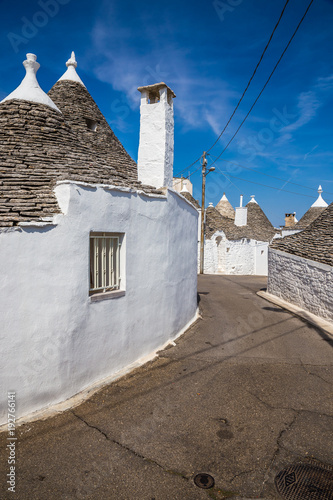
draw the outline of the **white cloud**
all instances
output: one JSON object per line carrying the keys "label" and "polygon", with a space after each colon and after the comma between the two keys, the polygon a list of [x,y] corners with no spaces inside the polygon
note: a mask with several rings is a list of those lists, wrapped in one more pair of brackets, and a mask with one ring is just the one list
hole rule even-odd
{"label": "white cloud", "polygon": [[293,123],[283,128],[284,132],[288,131],[289,132],[294,131],[300,128],[312,120],[316,115],[317,110],[322,106],[322,102],[320,102],[315,91],[309,91],[308,92],[304,92],[299,95],[298,100],[297,106],[299,110],[299,118]]}
{"label": "white cloud", "polygon": [[295,122],[283,128],[283,133],[295,131],[310,122],[316,115],[319,108],[324,105],[325,99],[325,92],[330,91],[333,87],[333,75],[326,77],[319,77],[312,89],[306,92],[302,92],[298,97],[297,105],[299,112],[299,117]]}
{"label": "white cloud", "polygon": [[[96,22],[91,34],[92,45],[90,66],[96,78],[112,85],[113,89],[122,93],[126,96],[127,105],[133,110],[139,108],[139,94],[136,87],[163,81],[173,89],[177,96],[175,103],[176,112],[185,129],[199,129],[210,128],[215,134],[219,134],[231,112],[230,103],[236,101],[237,96],[228,87],[227,83],[218,78],[214,78],[202,76],[197,66],[189,56],[188,50],[175,45],[172,41],[168,43],[165,38],[162,47],[160,33],[153,29],[146,30],[142,36],[148,38],[150,51],[143,51],[136,47],[135,39],[137,34],[130,30],[122,27],[115,22],[109,27],[104,19],[100,19]],[[102,54],[102,58],[95,60],[93,54]],[[171,28],[166,21],[165,31]]]}

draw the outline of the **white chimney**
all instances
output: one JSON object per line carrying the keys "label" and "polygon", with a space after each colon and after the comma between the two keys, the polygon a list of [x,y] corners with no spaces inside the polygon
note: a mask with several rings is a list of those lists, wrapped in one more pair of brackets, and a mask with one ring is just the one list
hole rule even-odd
{"label": "white chimney", "polygon": [[236,207],[235,212],[235,222],[234,222],[236,226],[246,226],[247,224],[247,207],[243,207],[243,195],[241,195],[240,198],[240,207]]}
{"label": "white chimney", "polygon": [[144,184],[152,185],[157,188],[172,186],[173,170],[174,144],[174,127],[173,104],[174,93],[164,82],[156,84],[137,88],[141,93],[140,120],[140,138],[138,156],[138,179]]}

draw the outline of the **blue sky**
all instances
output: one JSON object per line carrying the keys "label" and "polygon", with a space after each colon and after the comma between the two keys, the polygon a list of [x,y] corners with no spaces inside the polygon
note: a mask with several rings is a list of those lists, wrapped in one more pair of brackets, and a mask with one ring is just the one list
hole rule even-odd
{"label": "blue sky", "polygon": [[[24,75],[22,64],[27,52],[36,53],[41,66],[38,75],[40,86],[47,92],[67,68],[65,64],[73,49],[76,53],[79,74],[114,131],[133,158],[137,159],[139,132],[139,86],[164,81],[175,91],[175,175],[183,170],[184,177],[190,173],[185,169],[213,144],[226,123],[244,90],[286,1],[247,0],[169,1],[165,3],[153,1],[56,0],[18,1],[3,0],[1,22],[0,98],[4,97],[17,87]],[[207,178],[207,202],[217,203],[225,191],[233,206],[238,206],[240,193],[248,202],[252,193],[274,225],[283,224],[285,212],[296,211],[298,219],[316,199],[318,184],[323,184],[323,197],[328,203],[333,201],[332,151],[333,67],[333,0],[314,0],[309,12],[275,73],[246,122]],[[277,31],[241,105],[223,136],[210,152],[209,163],[215,160],[234,133],[259,93],[306,9],[309,0],[290,0]],[[195,198],[201,199],[201,180],[199,162],[190,169]]]}

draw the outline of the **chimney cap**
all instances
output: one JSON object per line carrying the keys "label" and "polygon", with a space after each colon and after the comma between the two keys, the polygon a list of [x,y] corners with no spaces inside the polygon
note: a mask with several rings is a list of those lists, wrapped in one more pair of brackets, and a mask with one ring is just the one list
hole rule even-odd
{"label": "chimney cap", "polygon": [[176,96],[174,92],[173,92],[171,88],[167,86],[164,82],[160,82],[152,85],[142,86],[140,88],[139,86],[137,90],[141,92],[145,91],[152,92],[158,92],[159,90],[163,88],[167,88],[168,92],[168,94],[172,96],[174,99]]}

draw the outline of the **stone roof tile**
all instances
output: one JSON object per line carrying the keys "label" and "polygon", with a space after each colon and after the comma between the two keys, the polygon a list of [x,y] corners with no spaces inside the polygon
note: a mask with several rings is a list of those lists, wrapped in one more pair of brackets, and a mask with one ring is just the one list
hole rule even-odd
{"label": "stone roof tile", "polygon": [[333,202],[327,208],[323,210],[319,216],[308,226],[302,231],[293,235],[284,238],[280,240],[275,240],[270,246],[271,248],[295,255],[311,260],[332,266],[333,266]]}
{"label": "stone roof tile", "polygon": [[313,222],[322,212],[325,208],[326,207],[313,207],[311,206],[308,210],[302,217],[295,225],[295,229],[303,229],[305,228]]}
{"label": "stone roof tile", "polygon": [[201,208],[198,201],[193,197],[189,191],[185,191],[183,190],[179,193],[196,207],[194,208],[200,209],[202,209]]}
{"label": "stone roof tile", "polygon": [[216,208],[220,213],[221,215],[231,219],[235,219],[235,211],[226,196],[224,192],[223,195],[221,199],[216,206]]}
{"label": "stone roof tile", "polygon": [[67,80],[61,80],[54,85],[48,94],[52,100],[58,106],[67,122],[70,126],[73,132],[77,134],[78,138],[91,148],[97,158],[103,158],[111,166],[121,174],[125,175],[127,179],[137,181],[138,179],[136,164],[126,151],[112,130],[95,102],[85,87],[78,82]]}
{"label": "stone roof tile", "polygon": [[[137,180],[135,163],[129,156],[106,123],[103,116],[99,117],[102,133],[91,138],[95,132],[84,130],[82,116],[73,116],[70,122],[66,121],[67,107],[62,115],[46,105],[14,99],[0,103],[0,227],[13,226],[26,221],[38,221],[60,211],[53,189],[58,180],[68,180],[99,184],[110,184],[141,189],[148,193],[160,194],[162,192],[151,187],[142,185]],[[66,85],[68,82],[60,82],[55,85]],[[73,84],[84,89],[79,83],[69,82]]]}

